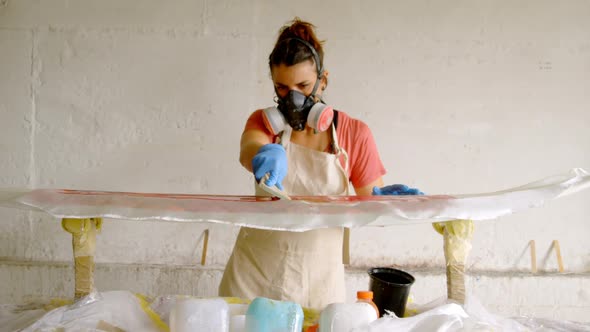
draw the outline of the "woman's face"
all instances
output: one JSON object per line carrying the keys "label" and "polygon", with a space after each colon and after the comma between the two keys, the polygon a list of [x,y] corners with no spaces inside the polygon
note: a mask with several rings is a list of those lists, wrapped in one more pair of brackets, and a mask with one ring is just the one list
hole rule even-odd
{"label": "woman's face", "polygon": [[[317,79],[317,70],[314,61],[305,61],[294,65],[288,66],[284,64],[276,65],[272,67],[271,73],[274,85],[277,93],[280,98],[285,98],[290,90],[295,90],[307,96],[311,94],[315,83]],[[325,78],[327,73],[325,71],[324,75],[320,83],[316,92],[316,95],[320,96],[325,87]]]}

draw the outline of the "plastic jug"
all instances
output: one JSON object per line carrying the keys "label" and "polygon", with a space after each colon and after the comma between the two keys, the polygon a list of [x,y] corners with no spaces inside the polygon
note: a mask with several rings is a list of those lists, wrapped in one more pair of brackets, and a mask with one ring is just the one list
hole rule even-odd
{"label": "plastic jug", "polygon": [[375,308],[368,303],[361,302],[347,304],[341,303],[336,303],[328,305],[321,313],[319,323],[319,332],[348,332],[355,328],[365,327],[378,318]]}
{"label": "plastic jug", "polygon": [[189,299],[191,298],[177,301],[170,314],[170,332],[214,331],[229,332],[229,308],[227,303],[222,299]]}
{"label": "plastic jug", "polygon": [[304,316],[303,311],[300,305],[292,302],[271,300],[267,298],[258,297],[251,302],[246,313],[246,332],[301,332],[303,327],[303,320]]}

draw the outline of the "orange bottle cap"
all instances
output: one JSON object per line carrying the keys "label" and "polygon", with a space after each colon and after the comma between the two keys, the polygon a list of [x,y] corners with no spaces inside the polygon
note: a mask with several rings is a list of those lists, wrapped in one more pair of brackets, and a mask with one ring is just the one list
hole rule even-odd
{"label": "orange bottle cap", "polygon": [[363,299],[372,300],[373,298],[373,292],[371,291],[357,291],[357,298],[359,299]]}
{"label": "orange bottle cap", "polygon": [[306,332],[317,332],[319,327],[319,325],[317,324],[310,326],[306,329]]}

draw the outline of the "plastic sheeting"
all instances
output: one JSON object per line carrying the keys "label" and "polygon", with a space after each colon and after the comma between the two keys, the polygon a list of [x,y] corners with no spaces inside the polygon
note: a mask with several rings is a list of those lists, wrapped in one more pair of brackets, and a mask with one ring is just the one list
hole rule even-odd
{"label": "plastic sheeting", "polygon": [[[65,331],[168,331],[170,311],[179,296],[160,296],[152,300],[126,291],[108,291],[110,292],[93,293],[77,302],[50,310],[43,309],[48,305],[41,305],[14,308],[0,307],[0,332],[9,331]],[[381,318],[368,325],[354,329],[355,332],[383,332],[387,331],[428,332],[435,331],[444,332],[467,331],[590,331],[590,324],[529,317],[506,318],[489,313],[475,298],[468,297],[465,305],[460,305],[441,299],[417,308],[418,314],[412,317],[400,318],[389,316]]]}
{"label": "plastic sheeting", "polygon": [[20,331],[25,332],[52,331],[134,331],[157,332],[165,331],[167,327],[161,323],[159,317],[155,316],[143,298],[127,291],[112,291],[108,292],[93,293],[72,304],[58,307],[52,310],[44,311],[48,304],[28,305],[31,310],[22,307],[12,308],[0,313],[0,332],[7,331]]}
{"label": "plastic sheeting", "polygon": [[590,324],[563,320],[555,320],[523,316],[508,318],[496,315],[487,311],[478,299],[467,295],[465,305],[460,305],[444,299],[439,299],[425,305],[415,308],[417,314],[411,317],[399,318],[394,315],[389,315],[371,323],[367,326],[353,330],[353,332],[387,332],[391,331],[412,332],[419,332],[436,331],[440,332],[489,331],[540,332],[575,331],[590,331]]}
{"label": "plastic sheeting", "polygon": [[27,191],[0,191],[0,206],[16,207],[44,211],[57,218],[86,218],[99,217],[130,220],[156,220],[186,222],[204,222],[223,223],[267,229],[298,231],[329,227],[385,226],[423,222],[438,222],[458,219],[479,220],[489,220],[527,209],[540,206],[546,202],[590,187],[590,175],[582,169],[577,168],[563,174],[553,176],[521,186],[491,193],[460,195],[390,196],[294,196],[291,201],[252,196],[240,196],[136,193],[70,190],[40,189]]}

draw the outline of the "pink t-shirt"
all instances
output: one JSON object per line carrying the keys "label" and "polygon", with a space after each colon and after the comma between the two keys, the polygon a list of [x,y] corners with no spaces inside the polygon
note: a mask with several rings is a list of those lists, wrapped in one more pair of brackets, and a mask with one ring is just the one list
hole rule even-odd
{"label": "pink t-shirt", "polygon": [[[363,187],[383,176],[386,172],[379,155],[374,139],[370,130],[364,122],[350,117],[344,112],[338,111],[338,118],[336,128],[338,142],[341,148],[347,151],[349,158],[349,179],[355,188]],[[262,110],[258,110],[251,114],[245,125],[245,130],[256,129],[262,131],[268,135],[269,139],[274,142],[276,137],[271,134],[269,130],[265,127],[262,116]]]}

